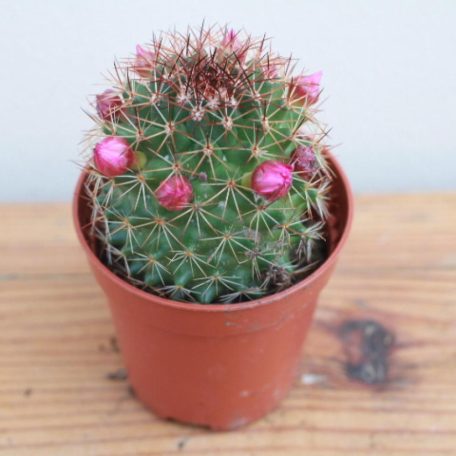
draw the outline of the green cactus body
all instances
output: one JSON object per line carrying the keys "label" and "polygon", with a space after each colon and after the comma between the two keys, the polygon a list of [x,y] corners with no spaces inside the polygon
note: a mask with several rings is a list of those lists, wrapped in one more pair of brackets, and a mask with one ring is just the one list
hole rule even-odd
{"label": "green cactus body", "polygon": [[[118,273],[135,285],[172,299],[204,303],[231,302],[256,298],[291,284],[297,271],[310,271],[318,262],[315,245],[323,238],[326,194],[329,184],[321,139],[324,134],[315,120],[313,103],[293,97],[293,81],[289,75],[290,61],[267,52],[264,40],[241,39],[227,40],[227,31],[202,30],[185,36],[173,35],[155,40],[149,47],[148,75],[139,76],[135,71],[135,59],[118,68],[115,86],[123,103],[104,118],[97,118],[98,126],[90,138],[117,137],[126,139],[135,155],[135,162],[120,175],[107,177],[92,163],[89,167],[88,187],[93,202],[93,228],[105,260]],[[316,167],[311,177],[293,170],[291,189],[281,198],[268,199],[258,194],[252,186],[252,173],[266,160],[289,164],[293,153],[298,146],[311,148],[315,153]],[[174,177],[183,178],[191,185],[192,197],[179,208],[165,208],[156,194],[159,187]]]}

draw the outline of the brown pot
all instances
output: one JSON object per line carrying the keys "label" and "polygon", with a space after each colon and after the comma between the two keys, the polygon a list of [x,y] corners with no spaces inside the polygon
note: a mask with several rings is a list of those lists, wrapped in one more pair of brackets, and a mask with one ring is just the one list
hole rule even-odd
{"label": "brown pot", "polygon": [[111,272],[99,259],[91,249],[84,231],[90,213],[83,192],[86,173],[81,175],[75,192],[73,209],[76,231],[97,280],[107,296],[130,381],[138,398],[159,416],[221,430],[235,429],[257,419],[276,407],[285,396],[293,382],[303,343],[310,325],[319,294],[329,279],[338,256],[347,239],[353,212],[353,198],[346,176],[335,159],[328,157],[335,176],[332,194],[330,229],[330,254],[324,263],[308,277],[284,291],[248,302],[233,304],[206,304],[184,303],[162,298],[136,288]]}

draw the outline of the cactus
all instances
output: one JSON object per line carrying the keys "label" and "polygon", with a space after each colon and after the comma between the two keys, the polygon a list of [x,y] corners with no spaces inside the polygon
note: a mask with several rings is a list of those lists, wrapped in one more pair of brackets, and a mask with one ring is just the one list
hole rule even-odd
{"label": "cactus", "polygon": [[102,258],[114,272],[136,286],[171,299],[204,303],[227,303],[254,299],[287,287],[316,268],[325,257],[326,203],[330,180],[323,143],[326,133],[315,118],[316,104],[320,95],[320,74],[292,76],[294,61],[272,53],[267,39],[257,39],[223,28],[203,28],[182,34],[170,33],[158,36],[147,46],[137,46],[136,55],[122,63],[116,63],[111,80],[112,87],[96,97],[95,127],[89,132],[87,149],[92,153],[87,166],[86,192],[90,195],[92,212],[91,228]]}

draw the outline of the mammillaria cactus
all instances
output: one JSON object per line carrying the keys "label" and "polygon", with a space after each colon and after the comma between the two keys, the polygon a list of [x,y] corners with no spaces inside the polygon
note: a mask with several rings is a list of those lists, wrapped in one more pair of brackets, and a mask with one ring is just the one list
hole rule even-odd
{"label": "mammillaria cactus", "polygon": [[272,53],[266,39],[255,39],[232,30],[203,28],[183,34],[170,33],[156,37],[148,46],[137,46],[135,57],[115,66],[113,86],[96,97],[96,127],[87,135],[93,156],[89,163],[86,190],[92,199],[92,233],[97,241],[99,254],[112,270],[134,285],[172,299],[204,303],[233,302],[257,298],[288,286],[314,269],[324,257],[326,201],[331,178],[325,162],[324,130],[315,119],[316,103],[320,95],[320,74],[292,76],[293,61]]}

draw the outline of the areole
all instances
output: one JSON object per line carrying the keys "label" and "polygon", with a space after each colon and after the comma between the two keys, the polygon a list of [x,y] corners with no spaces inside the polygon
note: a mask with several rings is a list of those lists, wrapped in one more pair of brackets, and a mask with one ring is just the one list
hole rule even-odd
{"label": "areole", "polygon": [[213,429],[234,429],[261,417],[276,406],[288,391],[294,379],[302,346],[309,327],[319,294],[329,278],[338,256],[348,237],[353,215],[353,198],[348,181],[342,169],[332,155],[327,156],[335,176],[331,192],[330,213],[330,252],[324,263],[305,279],[283,291],[251,301],[233,304],[200,304],[180,302],[162,298],[139,289],[118,277],[105,266],[91,249],[84,229],[87,225],[89,212],[84,195],[85,172],[81,175],[74,196],[73,213],[76,231],[97,280],[107,296],[125,364],[129,374],[129,380],[138,398],[159,416],[189,423],[207,426]]}

